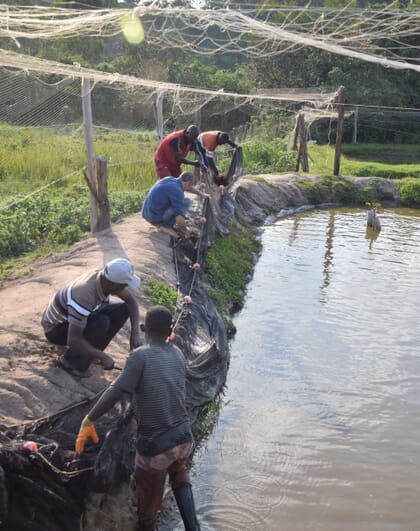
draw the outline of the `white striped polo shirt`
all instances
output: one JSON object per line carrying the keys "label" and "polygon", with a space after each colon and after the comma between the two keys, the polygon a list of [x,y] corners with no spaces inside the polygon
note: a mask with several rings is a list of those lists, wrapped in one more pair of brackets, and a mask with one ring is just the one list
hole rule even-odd
{"label": "white striped polo shirt", "polygon": [[67,321],[80,327],[85,328],[90,314],[105,304],[109,302],[109,297],[104,295],[101,285],[101,270],[95,270],[86,273],[66,285],[65,287],[58,290],[50,302],[43,315],[41,323],[46,333],[56,325]]}

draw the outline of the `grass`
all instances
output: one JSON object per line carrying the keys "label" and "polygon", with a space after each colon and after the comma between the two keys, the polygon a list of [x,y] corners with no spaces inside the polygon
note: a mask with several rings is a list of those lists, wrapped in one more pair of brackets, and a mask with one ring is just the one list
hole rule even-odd
{"label": "grass", "polygon": [[175,309],[177,301],[177,291],[171,288],[162,281],[150,277],[145,287],[145,293],[150,299],[153,304],[165,306],[169,310],[173,313]]}
{"label": "grass", "polygon": [[[80,126],[68,127],[60,129],[50,128],[21,128],[0,124],[2,139],[2,148],[0,152],[0,208],[20,197],[31,193],[48,185],[41,193],[58,195],[80,183],[84,183],[83,172],[86,162],[84,136]],[[104,156],[108,163],[109,190],[128,191],[147,189],[156,179],[153,161],[153,155],[157,142],[157,136],[152,134],[140,134],[134,131],[112,131],[100,129],[94,133],[96,155]]]}
{"label": "grass", "polygon": [[[420,177],[420,148],[416,145],[403,145],[399,146],[370,144],[344,144],[342,150],[342,155],[340,165],[340,174],[350,176],[372,176],[396,179]],[[310,173],[321,175],[332,175],[334,162],[335,146],[324,146],[311,144],[307,147],[310,158]]]}
{"label": "grass", "polygon": [[243,230],[233,225],[229,235],[216,237],[208,253],[205,267],[211,286],[208,292],[217,309],[224,320],[229,337],[235,334],[235,328],[229,317],[243,306],[246,288],[252,274],[255,256],[261,251],[261,244],[256,238],[256,228],[243,221]]}

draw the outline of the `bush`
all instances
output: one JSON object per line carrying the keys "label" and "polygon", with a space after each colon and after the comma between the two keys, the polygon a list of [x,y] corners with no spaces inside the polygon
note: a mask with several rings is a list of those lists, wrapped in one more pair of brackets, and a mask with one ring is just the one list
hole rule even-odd
{"label": "bush", "polygon": [[395,183],[399,191],[402,203],[407,206],[420,206],[420,179],[412,178],[405,178]]}
{"label": "bush", "polygon": [[274,173],[294,171],[296,163],[294,154],[289,153],[287,149],[287,144],[283,141],[277,139],[270,142],[255,141],[243,144],[243,155],[246,162],[246,173]]}
{"label": "bush", "polygon": [[[0,263],[6,259],[17,257],[32,251],[43,244],[72,244],[88,234],[90,230],[90,212],[89,197],[85,186],[80,185],[73,188],[70,195],[51,196],[38,194],[12,206],[8,210],[0,211]],[[139,211],[144,197],[144,192],[111,192],[109,196],[111,208],[111,219],[113,223],[124,216]]]}
{"label": "bush", "polygon": [[145,287],[145,291],[147,295],[154,304],[165,306],[167,308],[172,312],[174,312],[176,306],[177,300],[177,292],[173,289],[168,286],[162,281],[150,277]]}

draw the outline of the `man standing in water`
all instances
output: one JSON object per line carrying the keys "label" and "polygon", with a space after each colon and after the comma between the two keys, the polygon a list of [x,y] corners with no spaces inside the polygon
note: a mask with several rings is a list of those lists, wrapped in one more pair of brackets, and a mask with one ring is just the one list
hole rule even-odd
{"label": "man standing in water", "polygon": [[110,386],[82,422],[76,444],[76,451],[82,454],[86,441],[90,438],[97,444],[98,438],[93,422],[111,409],[124,393],[130,393],[132,397],[133,407],[138,426],[135,471],[139,529],[145,531],[152,531],[162,502],[165,480],[168,473],[172,489],[186,529],[190,531],[199,531],[199,526],[196,515],[190,478],[185,465],[193,447],[193,438],[189,419],[186,409],[186,364],[184,355],[176,346],[167,340],[172,330],[172,315],[164,306],[154,306],[146,313],[144,326],[146,344],[132,352],[121,374]]}

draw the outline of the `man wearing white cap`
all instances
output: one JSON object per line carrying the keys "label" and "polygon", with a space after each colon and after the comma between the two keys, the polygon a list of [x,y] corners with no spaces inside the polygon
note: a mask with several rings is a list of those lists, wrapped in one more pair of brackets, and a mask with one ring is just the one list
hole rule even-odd
{"label": "man wearing white cap", "polygon": [[[131,323],[130,350],[134,349],[141,345],[138,303],[127,288],[138,289],[142,280],[134,272],[132,264],[126,259],[118,258],[107,263],[103,269],[91,271],[77,278],[58,290],[44,312],[41,323],[48,341],[58,345],[67,345],[68,348],[59,360],[60,366],[76,375],[81,375],[87,370],[94,359],[99,360],[105,370],[114,368],[114,360],[103,351],[130,316]],[[110,294],[119,297],[123,302],[109,302]]]}

